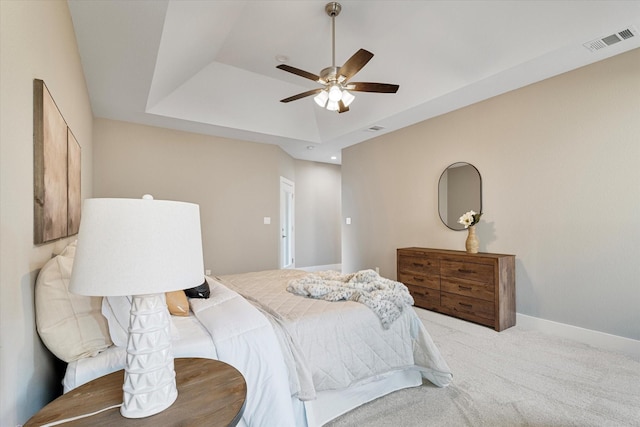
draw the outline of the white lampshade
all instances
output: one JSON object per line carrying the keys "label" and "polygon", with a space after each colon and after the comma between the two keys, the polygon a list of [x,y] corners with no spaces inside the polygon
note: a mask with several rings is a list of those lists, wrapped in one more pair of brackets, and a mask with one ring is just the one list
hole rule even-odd
{"label": "white lampshade", "polygon": [[196,204],[172,201],[140,199],[88,199],[84,201],[76,251],[69,289],[72,293],[95,296],[116,296],[150,294],[190,288],[203,283],[204,272],[199,208]]}
{"label": "white lampshade", "polygon": [[337,102],[341,100],[342,96],[342,91],[339,86],[334,84],[330,87],[328,95],[329,100],[332,101]]}
{"label": "white lampshade", "polygon": [[327,90],[323,90],[317,94],[314,98],[314,100],[319,106],[324,108],[329,98]]}
{"label": "white lampshade", "polygon": [[342,101],[345,107],[347,107],[352,103],[355,98],[355,96],[346,90],[343,90],[342,93]]}
{"label": "white lampshade", "polygon": [[204,273],[199,208],[196,204],[171,201],[153,200],[149,195],[142,199],[88,199],[84,202],[69,290],[74,293],[93,296],[132,296],[123,389],[123,402],[120,413],[127,418],[141,418],[156,414],[171,406],[178,396],[171,345],[170,320],[164,292],[195,287],[204,281]]}
{"label": "white lampshade", "polygon": [[338,101],[329,100],[327,103],[326,109],[330,111],[336,111],[339,109],[339,105]]}

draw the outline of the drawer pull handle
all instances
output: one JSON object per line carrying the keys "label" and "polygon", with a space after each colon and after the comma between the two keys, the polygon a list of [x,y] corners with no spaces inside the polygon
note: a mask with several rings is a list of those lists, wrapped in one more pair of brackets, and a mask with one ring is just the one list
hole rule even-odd
{"label": "drawer pull handle", "polygon": [[413,266],[418,267],[424,267],[424,264],[420,263],[415,263],[414,261]]}
{"label": "drawer pull handle", "polygon": [[471,304],[467,304],[465,303],[459,302],[459,305],[466,308],[470,308],[468,309],[472,308],[472,305]]}
{"label": "drawer pull handle", "polygon": [[471,291],[472,289],[471,287],[467,286],[465,286],[459,285],[459,290]]}
{"label": "drawer pull handle", "polygon": [[414,275],[413,279],[418,282],[423,282],[424,280],[424,278],[416,277]]}
{"label": "drawer pull handle", "polygon": [[471,274],[475,272],[472,270],[462,269],[458,269],[458,272],[465,274]]}

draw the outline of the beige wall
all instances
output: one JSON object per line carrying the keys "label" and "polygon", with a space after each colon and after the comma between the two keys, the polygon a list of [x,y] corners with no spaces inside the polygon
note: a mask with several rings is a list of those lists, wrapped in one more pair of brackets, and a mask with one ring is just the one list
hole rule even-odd
{"label": "beige wall", "polygon": [[35,328],[34,299],[34,282],[39,269],[55,253],[60,252],[71,238],[35,247],[33,242],[33,78],[39,78],[45,81],[63,116],[74,133],[82,149],[82,198],[91,196],[92,178],[92,115],[69,12],[65,1],[0,1],[0,265],[0,425],[10,427],[23,423],[61,390],[55,359],[42,345]]}
{"label": "beige wall", "polygon": [[481,251],[516,254],[517,258],[517,311],[523,314],[640,340],[640,220],[640,166],[640,48],[618,56],[494,98],[343,150],[343,216],[353,218],[352,226],[343,225],[343,268],[347,271],[379,266],[384,276],[396,278],[396,248],[411,245],[463,250],[466,233],[448,230],[438,218],[437,182],[441,172],[451,163],[465,161],[475,165],[482,175],[484,216],[477,227]]}
{"label": "beige wall", "polygon": [[[205,267],[215,274],[225,274],[278,268],[279,222],[279,191],[280,175],[294,181],[293,159],[276,146],[207,136],[97,118],[94,124],[94,197],[114,197],[137,198],[148,192],[158,199],[187,201],[200,205]],[[263,217],[271,217],[271,225],[264,225]]]}
{"label": "beige wall", "polygon": [[[296,266],[304,266],[340,263],[340,166],[302,161],[295,161],[276,146],[214,137],[97,118],[94,125],[94,165],[95,197],[138,197],[148,192],[157,198],[187,201],[200,204],[205,263],[205,268],[211,269],[213,274],[225,274],[278,268],[279,241],[279,195],[280,175],[296,183]],[[264,217],[271,217],[271,225],[264,225]]]}
{"label": "beige wall", "polygon": [[341,264],[341,169],[339,165],[296,160],[295,165],[295,212],[296,267],[302,267]]}

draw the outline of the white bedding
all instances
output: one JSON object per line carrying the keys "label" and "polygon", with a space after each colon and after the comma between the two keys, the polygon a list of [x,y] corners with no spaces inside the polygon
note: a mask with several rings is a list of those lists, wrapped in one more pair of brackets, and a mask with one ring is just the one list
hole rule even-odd
{"label": "white bedding", "polygon": [[[242,373],[247,383],[247,403],[240,425],[253,426],[314,426],[319,425],[367,401],[404,387],[420,385],[421,381],[417,372],[438,386],[446,386],[451,380],[451,372],[411,306],[385,331],[376,315],[363,305],[352,302],[327,302],[308,299],[288,293],[282,283],[302,271],[280,271],[253,273],[222,277],[223,285],[209,279],[212,296],[208,299],[190,299],[193,314],[188,317],[172,317],[179,338],[173,342],[174,357],[202,357],[222,360],[232,365]],[[124,367],[125,348],[113,346],[96,356],[69,363],[63,383],[65,392],[93,379]],[[243,286],[246,299],[235,293]],[[265,300],[258,305],[256,298]]]}
{"label": "white bedding", "polygon": [[[211,286],[211,295],[209,299],[193,299],[189,301],[195,315],[187,317],[172,316],[179,338],[172,343],[175,357],[202,357],[220,360],[230,364],[242,373],[247,384],[246,406],[238,426],[252,426],[263,427],[280,426],[285,427],[301,425],[294,420],[294,412],[288,384],[286,367],[281,356],[279,345],[269,321],[254,307],[236,293],[221,285]],[[82,359],[69,363],[63,382],[65,393],[98,377],[124,368],[126,348],[113,346],[94,357]],[[209,331],[203,326],[203,322],[209,325]]]}
{"label": "white bedding", "polygon": [[350,301],[331,302],[302,297],[286,291],[287,282],[304,277],[307,273],[295,270],[274,270],[270,271],[223,276],[219,278],[224,285],[238,292],[261,309],[281,331],[279,335],[283,348],[289,348],[296,365],[289,364],[289,372],[297,372],[299,388],[294,393],[302,400],[314,399],[318,391],[344,389],[361,380],[396,370],[414,369],[420,371],[424,378],[441,387],[450,384],[452,377],[451,371],[412,307],[408,306],[397,319],[385,330],[376,314],[365,305]]}
{"label": "white bedding", "polygon": [[[63,381],[63,392],[65,393],[96,378],[124,368],[126,353],[126,347],[111,346],[94,357],[83,358],[72,362],[67,365],[66,371]],[[193,314],[187,317],[171,316],[178,338],[172,342],[174,357],[198,357],[214,359],[218,360],[216,349],[208,332]]]}
{"label": "white bedding", "polygon": [[286,368],[278,341],[268,320],[246,300],[236,293],[221,285],[211,286],[210,299],[190,299],[190,306],[196,317],[209,330],[220,360],[230,364],[242,373],[247,384],[246,406],[242,420],[248,426],[295,426]]}

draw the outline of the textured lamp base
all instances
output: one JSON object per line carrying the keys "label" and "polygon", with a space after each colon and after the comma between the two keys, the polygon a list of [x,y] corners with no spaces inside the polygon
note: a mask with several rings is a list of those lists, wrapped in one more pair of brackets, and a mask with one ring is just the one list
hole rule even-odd
{"label": "textured lamp base", "polygon": [[148,295],[137,295],[133,296],[130,318],[129,335],[127,346],[127,356],[125,368],[125,378],[123,388],[123,404],[120,411],[123,416],[129,418],[141,418],[159,413],[173,404],[177,397],[173,356],[171,347],[170,320],[166,305],[164,293]]}

